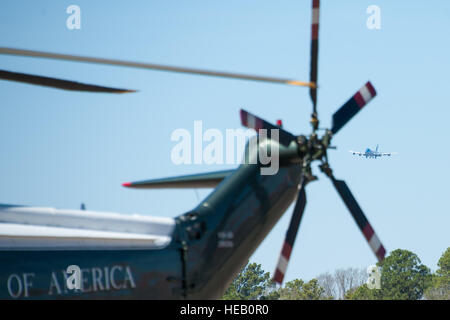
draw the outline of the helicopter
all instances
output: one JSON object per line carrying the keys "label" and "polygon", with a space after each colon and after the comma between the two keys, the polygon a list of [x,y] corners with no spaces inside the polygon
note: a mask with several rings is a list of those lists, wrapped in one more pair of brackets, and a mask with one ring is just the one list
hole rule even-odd
{"label": "helicopter", "polygon": [[[0,205],[0,299],[219,299],[250,257],[294,201],[295,205],[273,278],[274,283],[282,284],[306,204],[306,186],[317,178],[311,170],[311,163],[320,162],[319,168],[330,180],[347,207],[378,260],[382,261],[386,253],[385,249],[346,183],[335,178],[328,161],[327,150],[332,148],[331,139],[364,107],[377,95],[370,81],[365,84],[333,114],[332,127],[319,136],[319,120],[317,111],[319,22],[319,0],[312,0],[312,6],[310,78],[308,82],[293,80],[152,64],[1,47],[0,54],[119,66],[275,83],[308,87],[313,107],[311,118],[312,132],[307,135],[296,135],[283,128],[280,123],[272,124],[244,110],[240,111],[241,125],[259,133],[247,143],[242,163],[237,169],[124,183],[123,187],[141,189],[182,188],[215,188],[212,192],[193,209],[174,218],[163,218],[150,216],[97,212],[86,210],[72,210],[14,205]],[[37,75],[0,70],[0,79],[69,90],[118,94],[132,94],[134,90],[108,87]],[[267,165],[257,160],[262,149],[278,155],[280,169],[274,174],[265,175],[261,172]]]}

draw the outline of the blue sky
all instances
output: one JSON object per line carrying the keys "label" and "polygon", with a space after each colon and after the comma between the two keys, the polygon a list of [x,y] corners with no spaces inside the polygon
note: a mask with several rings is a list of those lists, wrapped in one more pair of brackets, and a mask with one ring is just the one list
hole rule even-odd
{"label": "blue sky", "polygon": [[[287,130],[297,134],[309,132],[310,100],[306,89],[268,84],[56,61],[0,56],[1,68],[137,90],[136,94],[120,95],[77,93],[1,81],[0,134],[0,203],[78,208],[83,201],[90,210],[136,213],[173,217],[191,209],[198,203],[194,190],[130,191],[121,187],[121,182],[231,168],[226,165],[174,165],[170,160],[170,152],[175,143],[170,140],[171,133],[178,128],[193,130],[194,120],[202,120],[204,128],[240,128],[239,109],[244,108],[272,122],[281,117]],[[388,251],[401,248],[416,252],[423,262],[434,270],[439,257],[450,244],[448,198],[450,148],[448,142],[450,51],[448,32],[450,28],[450,1],[324,1],[321,12],[319,63],[319,112],[322,126],[330,126],[332,114],[369,79],[379,95],[334,138],[338,149],[329,153],[336,178],[345,179]],[[2,1],[0,13],[0,37],[2,46],[194,67],[307,80],[309,72],[310,28],[311,14],[310,1],[132,1],[74,1]],[[329,181],[315,168],[320,180],[310,184],[307,190],[308,203],[285,280],[297,278],[309,279],[323,272],[346,267],[367,267],[375,262],[375,257]],[[251,258],[267,271],[273,272],[290,217],[291,207]],[[375,161],[355,158],[347,150],[363,150],[377,145],[384,151],[398,151],[398,156]],[[68,30],[66,9],[71,3],[81,7],[81,30]],[[378,5],[381,9],[381,30],[369,30],[366,26],[368,5]],[[201,189],[198,194],[203,198],[211,191]]]}

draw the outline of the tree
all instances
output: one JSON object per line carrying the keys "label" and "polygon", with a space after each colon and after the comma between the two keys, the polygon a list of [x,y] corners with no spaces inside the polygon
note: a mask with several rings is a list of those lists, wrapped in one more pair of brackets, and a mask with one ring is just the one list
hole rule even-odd
{"label": "tree", "polygon": [[279,288],[279,300],[319,300],[328,298],[332,298],[324,295],[325,290],[319,284],[317,279],[313,279],[306,283],[300,279],[296,279],[286,283],[284,288]]}
{"label": "tree", "polygon": [[410,300],[414,300],[421,299],[426,288],[430,285],[431,277],[429,268],[422,264],[417,255],[407,250],[396,249],[381,263],[376,264],[381,267],[381,289],[370,289],[364,284],[346,295],[346,298],[355,300],[366,299]]}
{"label": "tree", "polygon": [[356,288],[353,288],[347,291],[344,297],[345,300],[376,300],[381,299],[381,297],[379,293],[379,290],[375,289],[369,289],[366,284],[364,284]]}
{"label": "tree", "polygon": [[296,279],[286,283],[284,288],[280,288],[279,290],[280,300],[304,300],[301,298],[302,294],[302,288],[304,284],[303,280],[297,279]]}
{"label": "tree", "polygon": [[276,288],[275,284],[273,283],[269,272],[264,272],[260,264],[253,263],[249,263],[242,270],[226,291],[222,299],[227,300],[254,300],[258,299],[265,300],[306,300],[333,299],[324,293],[325,290],[320,286],[317,279],[313,279],[306,283],[300,279],[296,279],[286,283],[284,287],[280,288]]}
{"label": "tree", "polygon": [[438,263],[439,268],[436,272],[438,276],[442,277],[442,280],[449,284],[450,280],[450,247],[448,247],[441,257]]}
{"label": "tree", "polygon": [[222,299],[227,300],[253,300],[260,299],[267,290],[268,285],[270,280],[270,273],[263,270],[260,264],[251,263],[246,265],[229,287],[226,291]]}
{"label": "tree", "polygon": [[334,272],[334,274],[330,274],[329,272],[321,274],[317,277],[320,286],[324,288],[324,294],[329,297],[333,297],[336,299],[344,299],[346,293],[350,290],[355,289],[365,283],[367,279],[367,271],[363,269],[351,268],[345,269],[339,269]]}
{"label": "tree", "polygon": [[337,297],[340,299],[344,299],[345,293],[350,290],[354,288],[358,287],[364,284],[367,279],[367,275],[366,270],[353,268],[349,268],[345,269],[339,269],[335,271],[335,278],[336,284],[338,291]]}
{"label": "tree", "polygon": [[421,262],[417,255],[409,251],[405,250],[397,249],[390,254],[382,263],[381,284],[381,288],[383,299],[417,300],[421,298],[425,289],[429,286],[431,278],[430,269],[421,263]]}
{"label": "tree", "polygon": [[337,295],[336,285],[334,276],[328,272],[325,273],[323,273],[318,276],[317,277],[319,284],[324,290],[324,295],[335,298]]}
{"label": "tree", "polygon": [[431,300],[450,300],[450,247],[448,247],[441,257],[438,262],[439,269],[433,274],[431,286],[427,289],[424,295],[426,299]]}

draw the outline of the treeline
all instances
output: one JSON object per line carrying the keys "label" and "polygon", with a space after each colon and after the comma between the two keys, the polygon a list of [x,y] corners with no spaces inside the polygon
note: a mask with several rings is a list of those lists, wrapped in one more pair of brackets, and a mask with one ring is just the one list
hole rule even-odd
{"label": "treeline", "polygon": [[377,287],[372,274],[370,279],[365,269],[350,268],[337,270],[333,273],[324,273],[307,282],[297,279],[287,282],[281,287],[276,287],[272,281],[270,273],[263,270],[260,264],[250,263],[246,265],[226,291],[222,299],[227,300],[327,300],[334,299],[357,300],[417,300],[421,299],[434,300],[450,300],[450,246],[442,255],[438,262],[438,268],[435,273],[431,273],[430,269],[422,263],[417,255],[407,250],[398,249],[391,252],[382,263],[377,263],[379,279]]}

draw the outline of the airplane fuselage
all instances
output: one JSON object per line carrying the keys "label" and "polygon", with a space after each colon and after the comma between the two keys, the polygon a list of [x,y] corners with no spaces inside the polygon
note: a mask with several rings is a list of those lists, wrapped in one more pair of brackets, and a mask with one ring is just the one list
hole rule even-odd
{"label": "airplane fuselage", "polygon": [[375,158],[380,157],[383,155],[380,153],[369,149],[365,151],[364,156],[367,158],[372,158],[377,159]]}

